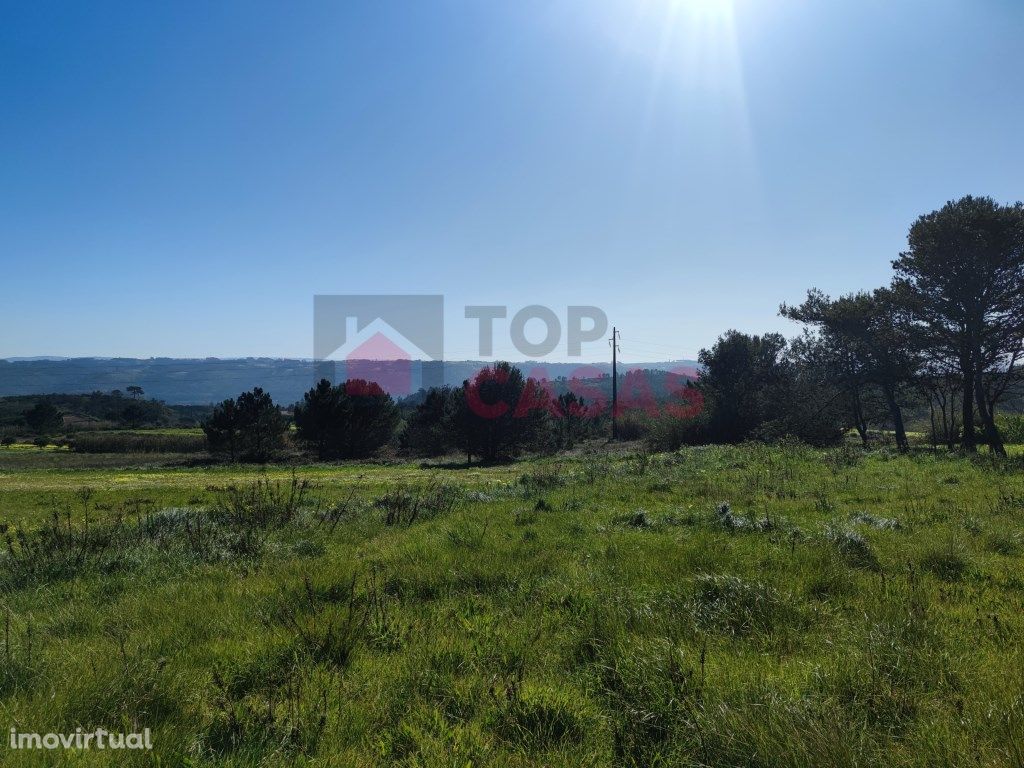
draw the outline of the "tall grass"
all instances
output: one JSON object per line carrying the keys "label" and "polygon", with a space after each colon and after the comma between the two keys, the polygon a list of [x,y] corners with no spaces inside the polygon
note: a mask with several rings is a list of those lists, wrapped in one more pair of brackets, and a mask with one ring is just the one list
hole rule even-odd
{"label": "tall grass", "polygon": [[[1024,476],[1016,465],[949,456],[815,450],[788,445],[687,449],[670,454],[607,455],[438,472],[409,466],[283,470],[252,476],[244,470],[97,471],[110,482],[20,512],[22,523],[7,523],[0,559],[0,707],[21,730],[151,727],[156,755],[120,755],[118,765],[271,766],[312,765],[529,766],[1021,766],[1024,745],[1024,649],[1019,638]],[[6,750],[3,765],[45,765],[54,756]],[[43,482],[29,469],[4,475],[9,484]],[[75,764],[108,765],[111,755],[76,754]],[[118,484],[148,483],[146,499]],[[82,481],[81,470],[64,470],[66,484]]]}
{"label": "tall grass", "polygon": [[105,453],[137,454],[156,453],[200,453],[206,451],[206,442],[203,436],[187,432],[177,433],[166,431],[149,433],[142,431],[135,432],[81,433],[75,435],[68,441],[75,452],[96,454]]}

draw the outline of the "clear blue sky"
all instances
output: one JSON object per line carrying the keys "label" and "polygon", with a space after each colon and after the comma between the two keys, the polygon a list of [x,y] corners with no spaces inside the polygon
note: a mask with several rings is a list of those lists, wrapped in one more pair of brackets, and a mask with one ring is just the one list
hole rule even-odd
{"label": "clear blue sky", "polygon": [[[621,327],[626,361],[690,357],[726,329],[797,331],[775,311],[813,285],[834,293],[882,285],[916,215],[969,192],[1011,201],[1024,197],[1024,4],[1018,0],[450,0],[348,2],[2,2],[0,7],[0,356],[311,356],[312,296],[317,293],[445,293],[448,305],[448,357],[474,357],[475,327],[461,317],[463,304],[597,304]],[[603,358],[607,347],[595,344],[587,359]]]}

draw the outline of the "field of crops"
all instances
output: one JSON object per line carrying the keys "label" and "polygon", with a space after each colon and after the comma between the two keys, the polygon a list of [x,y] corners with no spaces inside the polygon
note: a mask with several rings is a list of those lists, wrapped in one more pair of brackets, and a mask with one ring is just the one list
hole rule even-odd
{"label": "field of crops", "polygon": [[[424,467],[415,464],[253,468],[177,466],[158,457],[79,455],[40,449],[0,450],[0,520],[6,527],[0,570],[4,623],[0,694],[2,721],[24,732],[152,729],[154,753],[86,751],[65,756],[75,765],[164,765],[683,766],[1024,766],[1024,458],[1002,463],[938,454],[752,446],[689,449],[672,454],[590,452],[488,468]],[[42,765],[57,756],[0,747],[3,766]]]}

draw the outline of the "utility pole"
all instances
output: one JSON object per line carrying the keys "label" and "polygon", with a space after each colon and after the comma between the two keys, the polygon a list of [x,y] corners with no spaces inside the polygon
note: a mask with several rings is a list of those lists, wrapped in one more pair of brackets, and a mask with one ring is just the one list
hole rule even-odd
{"label": "utility pole", "polygon": [[617,383],[617,363],[618,341],[619,336],[617,328],[613,327],[613,335],[609,341],[612,349],[612,440],[618,440],[617,416],[618,412]]}

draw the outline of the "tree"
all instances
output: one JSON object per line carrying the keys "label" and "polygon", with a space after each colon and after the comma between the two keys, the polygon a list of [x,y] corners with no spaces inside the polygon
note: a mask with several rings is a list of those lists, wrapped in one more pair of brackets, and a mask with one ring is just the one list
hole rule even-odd
{"label": "tree", "polygon": [[954,450],[961,434],[957,413],[962,411],[962,382],[961,377],[943,365],[928,362],[918,378],[918,387],[929,404],[930,438],[934,446],[941,442],[951,451]]}
{"label": "tree", "polygon": [[366,457],[376,451],[390,439],[399,421],[398,409],[391,396],[376,383],[363,380],[350,380],[334,387],[325,379],[304,395],[303,402],[295,406],[295,419],[298,438],[313,447],[321,459]]}
{"label": "tree", "polygon": [[819,389],[828,388],[835,390],[835,394],[830,403],[842,412],[838,419],[845,429],[852,427],[856,430],[864,447],[868,447],[870,425],[880,420],[888,410],[881,401],[879,390],[870,384],[861,373],[861,365],[855,354],[834,334],[824,330],[814,333],[805,328],[804,334],[791,342],[789,354],[799,370],[807,377],[813,377]]}
{"label": "tree", "polygon": [[343,406],[340,401],[343,393],[326,379],[321,379],[313,389],[304,394],[303,403],[295,405],[294,414],[297,435],[300,440],[315,451],[319,458],[325,459],[330,457],[336,443],[341,443],[340,433],[344,428]]}
{"label": "tree", "polygon": [[229,398],[214,408],[210,416],[202,425],[209,449],[212,453],[227,453],[234,462],[238,457],[241,444],[241,424],[235,400]]}
{"label": "tree", "polygon": [[46,400],[38,400],[23,416],[25,422],[29,429],[38,434],[44,435],[49,434],[61,428],[63,424],[63,414],[50,402]]}
{"label": "tree", "polygon": [[416,454],[424,456],[440,456],[455,445],[454,436],[452,432],[452,421],[455,402],[454,389],[447,387],[432,388],[427,391],[422,402],[418,404],[408,420],[403,437],[403,444]]}
{"label": "tree", "polygon": [[542,436],[551,408],[551,398],[546,388],[534,379],[526,379],[518,368],[507,362],[499,362],[481,369],[473,379],[465,381],[453,398],[452,428],[458,444],[466,453],[469,460],[475,455],[488,462],[497,460],[501,455],[512,455]]}
{"label": "tree", "polygon": [[815,445],[829,444],[841,439],[844,429],[840,392],[824,371],[807,365],[779,333],[753,337],[733,330],[721,336],[711,350],[702,350],[699,359],[703,367],[698,378],[698,386],[707,408],[707,435],[712,441],[733,443],[751,439],[776,439],[790,436]]}
{"label": "tree", "polygon": [[237,400],[237,408],[241,422],[244,451],[243,457],[253,461],[266,462],[278,450],[283,446],[283,437],[286,430],[286,425],[278,407],[274,403],[269,394],[257,387],[250,392],[242,393]]}
{"label": "tree", "polygon": [[778,416],[779,409],[784,403],[790,375],[783,354],[786,348],[786,340],[779,334],[766,334],[762,336],[750,336],[731,329],[719,338],[711,350],[700,350],[699,361],[702,366],[698,379],[699,386],[709,407],[709,433],[714,440],[729,443],[741,442],[754,437],[765,424]]}
{"label": "tree", "polygon": [[1005,390],[1000,391],[999,382],[1012,378],[1024,344],[1024,204],[1001,206],[989,198],[964,197],[918,219],[911,228],[908,241],[909,249],[893,262],[898,288],[904,292],[929,347],[955,363],[962,381],[962,446],[967,450],[976,450],[975,415],[980,419],[985,438],[992,451],[1004,456],[1006,452],[994,417],[995,406]]}
{"label": "tree", "polygon": [[228,399],[216,407],[208,420],[202,424],[210,450],[229,454],[232,460],[239,459],[263,463],[267,461],[282,447],[286,425],[279,410],[268,393],[257,387],[250,392],[243,393],[235,400]]}
{"label": "tree", "polygon": [[565,448],[573,445],[583,423],[590,414],[590,410],[581,396],[570,390],[559,395],[553,404],[553,412],[558,417],[560,436],[560,441]]}
{"label": "tree", "polygon": [[126,388],[126,390],[133,399],[139,399],[144,393],[143,387],[136,385],[131,385]]}
{"label": "tree", "polygon": [[133,401],[128,404],[122,411],[120,415],[120,419],[134,429],[147,418],[147,410],[137,403]]}
{"label": "tree", "polygon": [[901,403],[904,388],[912,382],[921,365],[920,358],[914,350],[913,335],[906,317],[906,309],[892,290],[878,289],[871,293],[862,292],[833,299],[813,288],[802,305],[795,307],[782,306],[779,311],[783,316],[817,327],[837,353],[845,369],[845,382],[848,392],[869,385],[876,386],[884,398],[894,427],[898,448],[903,452],[909,449]]}

